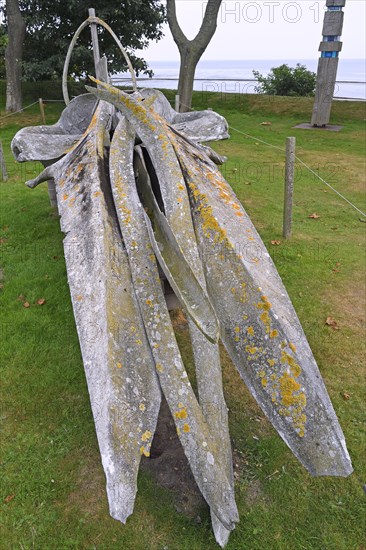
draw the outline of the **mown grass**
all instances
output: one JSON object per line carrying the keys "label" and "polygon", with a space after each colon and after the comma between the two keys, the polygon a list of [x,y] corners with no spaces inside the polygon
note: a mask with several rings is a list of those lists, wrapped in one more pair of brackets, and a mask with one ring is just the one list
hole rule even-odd
{"label": "mown grass", "polygon": [[[287,243],[281,238],[284,153],[260,143],[260,139],[283,148],[286,136],[296,135],[298,156],[365,212],[364,161],[364,104],[337,101],[333,108],[333,122],[345,125],[340,133],[294,129],[294,125],[309,120],[312,100],[194,93],[194,108],[211,107],[225,116],[232,127],[257,138],[252,139],[231,129],[231,139],[213,146],[229,159],[222,169],[256,225],[277,266],[295,306],[317,360],[346,437],[355,471],[348,479],[310,478],[269,424],[245,388],[223,349],[223,370],[235,459],[237,499],[241,520],[228,545],[227,549],[362,550],[365,546],[365,494],[362,487],[366,480],[364,413],[365,238],[361,216],[310,173],[299,166],[294,199],[293,236]],[[16,165],[8,147],[13,136],[22,126],[41,123],[37,106],[0,122],[9,180],[1,183],[0,259],[1,345],[1,504],[2,511],[1,544],[2,548],[82,549],[134,549],[205,550],[217,548],[211,533],[207,508],[200,511],[201,523],[176,511],[174,493],[157,486],[146,472],[141,473],[135,512],[125,527],[109,517],[100,460],[68,290],[58,218],[49,206],[46,186],[31,191],[23,185],[40,171],[38,164]],[[177,328],[182,353],[190,363],[190,349],[185,328]],[[55,122],[61,110],[61,104],[46,104],[47,123]],[[329,315],[337,321],[340,330],[334,330],[324,323]],[[29,92],[27,99],[37,98],[39,90]],[[45,87],[41,95],[50,98]],[[319,219],[308,218],[315,211]]]}

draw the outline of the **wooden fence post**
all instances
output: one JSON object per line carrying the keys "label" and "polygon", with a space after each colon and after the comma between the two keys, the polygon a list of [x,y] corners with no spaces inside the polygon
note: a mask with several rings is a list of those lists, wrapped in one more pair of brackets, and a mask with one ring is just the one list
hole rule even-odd
{"label": "wooden fence post", "polygon": [[2,181],[6,181],[8,180],[8,176],[6,166],[1,139],[0,142],[0,168],[2,177]]}
{"label": "wooden fence post", "polygon": [[41,98],[39,98],[39,105],[41,114],[42,122],[43,125],[46,125],[46,120],[44,106],[43,99]]}
{"label": "wooden fence post", "polygon": [[291,236],[292,222],[293,189],[294,185],[295,159],[296,137],[288,137],[286,141],[286,156],[285,179],[284,202],[283,227],[283,237],[288,238]]}

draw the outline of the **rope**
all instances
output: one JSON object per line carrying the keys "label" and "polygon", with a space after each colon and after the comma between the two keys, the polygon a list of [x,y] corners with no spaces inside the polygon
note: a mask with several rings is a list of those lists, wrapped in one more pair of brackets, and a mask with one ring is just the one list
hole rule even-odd
{"label": "rope", "polygon": [[233,130],[245,136],[258,142],[260,142],[266,145],[281,151],[281,152],[285,152],[286,151],[285,148],[280,147],[269,143],[259,138],[254,137],[233,127],[229,126],[229,130]]}
{"label": "rope", "polygon": [[[338,191],[325,180],[305,163],[302,159],[295,155],[295,159],[300,163],[306,168],[321,181],[326,185],[335,193],[346,202],[351,206],[359,213],[366,218],[366,213],[363,212],[348,199]],[[274,145],[267,142],[263,140],[252,136],[233,127],[229,126],[229,129],[237,132],[247,137],[256,141],[256,142],[260,142],[268,146],[281,151],[281,152],[285,152],[285,149]]]}
{"label": "rope", "polygon": [[19,113],[27,109],[36,104],[38,104],[38,101],[35,102],[15,112],[10,113],[0,118],[0,121],[5,119],[9,117]]}
{"label": "rope", "polygon": [[363,212],[350,201],[343,195],[333,187],[320,176],[303,161],[298,157],[295,154],[295,159],[299,162],[305,167],[313,174],[317,176],[319,180],[320,180],[326,185],[335,193],[350,205],[364,217],[366,218],[366,214]]}

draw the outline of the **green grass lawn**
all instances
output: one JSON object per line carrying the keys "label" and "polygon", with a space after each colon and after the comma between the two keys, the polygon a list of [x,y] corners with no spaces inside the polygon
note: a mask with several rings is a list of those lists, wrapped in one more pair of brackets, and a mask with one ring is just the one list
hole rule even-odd
{"label": "green grass lawn", "polygon": [[[365,550],[366,472],[364,348],[365,308],[365,224],[359,214],[303,167],[297,164],[293,219],[293,237],[285,243],[281,237],[282,225],[284,153],[263,144],[260,139],[282,148],[288,135],[297,137],[297,155],[364,212],[365,208],[365,104],[350,102],[334,102],[332,122],[344,125],[341,133],[292,129],[296,124],[310,120],[312,99],[194,93],[194,108],[213,108],[227,118],[230,126],[257,138],[253,139],[231,129],[231,140],[215,143],[214,148],[229,159],[222,169],[258,229],[273,258],[292,299],[319,366],[346,437],[355,471],[348,479],[311,478],[262,415],[223,350],[222,361],[235,461],[237,501],[241,520],[230,539],[227,550]],[[46,185],[30,190],[23,184],[41,171],[39,164],[16,165],[9,148],[14,133],[24,126],[40,124],[38,105],[4,120],[4,105],[0,105],[0,129],[9,175],[7,182],[0,182],[1,210],[0,226],[1,382],[1,547],[5,549],[98,549],[205,550],[217,548],[211,531],[208,509],[201,507],[200,520],[175,510],[176,494],[157,485],[146,472],[140,473],[136,510],[125,526],[109,517],[104,481],[70,299],[58,217],[49,205]],[[184,359],[191,361],[186,327],[178,325],[177,332]],[[47,123],[55,123],[63,105],[49,102],[46,106]],[[339,331],[325,324],[327,316],[336,320]],[[38,92],[26,95],[30,103],[38,98]],[[309,218],[315,212],[320,218]]]}

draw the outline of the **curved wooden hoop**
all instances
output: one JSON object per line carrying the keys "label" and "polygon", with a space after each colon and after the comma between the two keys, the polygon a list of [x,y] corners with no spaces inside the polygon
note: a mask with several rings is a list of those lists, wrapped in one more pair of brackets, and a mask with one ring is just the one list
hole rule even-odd
{"label": "curved wooden hoop", "polygon": [[64,65],[62,81],[62,88],[64,100],[67,106],[70,102],[67,84],[67,76],[72,52],[74,48],[78,38],[85,27],[92,23],[98,24],[104,27],[111,35],[114,39],[121,51],[125,59],[131,74],[133,89],[136,93],[137,87],[136,78],[133,67],[126,51],[123,47],[120,41],[109,25],[99,18],[97,17],[90,17],[82,23],[76,31],[70,44],[68,50]]}

